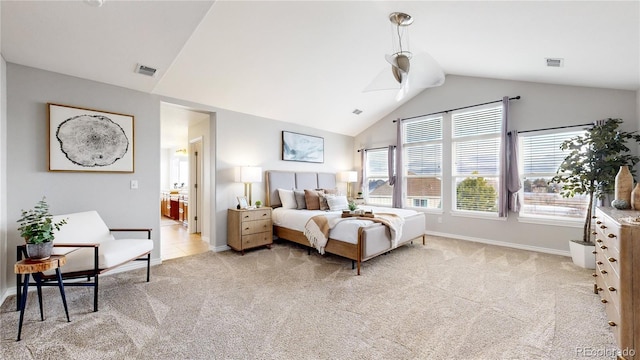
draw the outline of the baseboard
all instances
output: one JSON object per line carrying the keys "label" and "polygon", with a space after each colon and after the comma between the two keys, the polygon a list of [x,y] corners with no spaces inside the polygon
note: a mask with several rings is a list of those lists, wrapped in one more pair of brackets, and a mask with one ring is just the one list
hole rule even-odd
{"label": "baseboard", "polygon": [[427,235],[443,237],[456,239],[487,244],[524,250],[550,254],[564,256],[569,257],[571,256],[569,251],[564,251],[556,249],[519,244],[507,242],[493,240],[452,234],[428,231],[427,230]]}
{"label": "baseboard", "polygon": [[214,252],[220,252],[230,250],[232,249],[227,245],[219,246],[214,246],[210,245],[210,250]]}

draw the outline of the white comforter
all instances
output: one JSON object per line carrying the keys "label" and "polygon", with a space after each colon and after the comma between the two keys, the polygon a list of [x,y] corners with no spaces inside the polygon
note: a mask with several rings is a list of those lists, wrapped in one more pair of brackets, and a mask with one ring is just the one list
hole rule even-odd
{"label": "white comforter", "polygon": [[[275,208],[272,212],[272,216],[273,224],[279,226],[302,232],[304,232],[304,226],[311,217],[317,215],[325,215],[329,220],[341,217],[342,211],[301,210],[291,209]],[[358,228],[362,226],[367,226],[375,223],[369,220],[355,219],[352,221],[343,221],[338,223],[330,232],[330,238],[353,244],[357,244]],[[371,210],[375,213],[392,213],[405,218],[418,213],[414,210],[369,206],[361,206],[358,208],[367,211]]]}

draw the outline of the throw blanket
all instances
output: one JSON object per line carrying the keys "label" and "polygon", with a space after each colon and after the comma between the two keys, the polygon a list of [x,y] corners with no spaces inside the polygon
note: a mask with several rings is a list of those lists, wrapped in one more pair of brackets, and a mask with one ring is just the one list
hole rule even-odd
{"label": "throw blanket", "polygon": [[359,217],[337,218],[329,220],[325,215],[320,215],[314,216],[308,220],[305,226],[304,234],[312,246],[318,250],[320,254],[324,254],[324,250],[329,238],[329,233],[339,222],[353,220],[357,219],[362,220],[367,220],[383,224],[388,227],[390,231],[393,248],[397,247],[397,245],[402,233],[402,226],[404,223],[404,219],[396,214],[388,213],[377,213],[373,218],[367,217]]}

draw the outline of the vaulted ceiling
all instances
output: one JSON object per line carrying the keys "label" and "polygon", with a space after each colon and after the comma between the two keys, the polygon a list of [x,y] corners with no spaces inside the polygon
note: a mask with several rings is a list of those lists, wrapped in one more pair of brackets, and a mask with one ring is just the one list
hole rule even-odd
{"label": "vaulted ceiling", "polygon": [[[393,83],[390,67],[383,56],[393,51],[393,27],[388,19],[390,12],[403,11],[415,18],[405,38],[412,53],[429,53],[447,74],[584,86],[636,90],[640,87],[640,6],[638,1],[314,1],[127,1],[105,0],[101,7],[90,6],[84,1],[1,1],[1,52],[6,61],[137,90],[350,135],[357,134],[423,90],[414,87],[398,102],[396,89],[363,92],[381,72]],[[154,78],[133,72],[138,63],[158,69]],[[563,58],[564,67],[547,68],[545,58]],[[360,115],[352,114],[353,109],[363,110]]]}

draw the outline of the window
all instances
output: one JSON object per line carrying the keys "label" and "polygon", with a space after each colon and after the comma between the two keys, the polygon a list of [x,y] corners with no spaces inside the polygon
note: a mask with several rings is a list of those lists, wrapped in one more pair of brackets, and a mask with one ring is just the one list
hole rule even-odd
{"label": "window", "polygon": [[403,155],[406,196],[405,203],[408,206],[430,209],[442,209],[442,162],[443,120],[442,115],[403,123],[404,128],[403,135],[404,156]]}
{"label": "window", "polygon": [[365,189],[366,193],[365,195],[367,204],[390,206],[392,205],[392,188],[389,184],[388,171],[388,149],[367,150],[366,162],[367,176]]}
{"label": "window", "polygon": [[493,105],[485,107],[477,107],[452,113],[452,181],[455,196],[453,209],[458,211],[477,212],[497,215],[498,199],[499,164],[499,153],[502,116],[502,105],[497,106]]}
{"label": "window", "polygon": [[572,198],[564,198],[559,194],[563,185],[547,183],[553,177],[566,155],[560,148],[561,143],[572,137],[584,134],[584,130],[559,133],[524,136],[520,137],[520,158],[521,167],[520,171],[523,188],[522,206],[520,212],[520,216],[529,217],[556,218],[571,218],[584,219],[588,205],[588,197],[584,195],[578,195]]}

